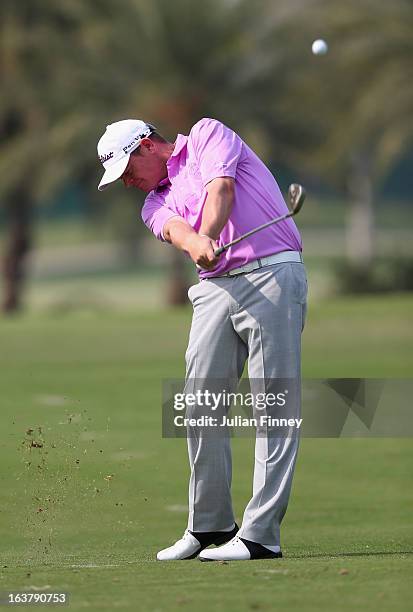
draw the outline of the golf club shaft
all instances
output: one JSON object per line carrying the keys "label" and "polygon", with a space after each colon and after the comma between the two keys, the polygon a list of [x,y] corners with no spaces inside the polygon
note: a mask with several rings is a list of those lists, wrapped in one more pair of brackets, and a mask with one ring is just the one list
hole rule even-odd
{"label": "golf club shaft", "polygon": [[215,256],[219,256],[226,250],[259,231],[263,230],[273,224],[277,223],[286,219],[294,215],[294,212],[290,212],[283,215],[261,225],[257,227],[242,235],[236,239],[220,247],[214,251]]}

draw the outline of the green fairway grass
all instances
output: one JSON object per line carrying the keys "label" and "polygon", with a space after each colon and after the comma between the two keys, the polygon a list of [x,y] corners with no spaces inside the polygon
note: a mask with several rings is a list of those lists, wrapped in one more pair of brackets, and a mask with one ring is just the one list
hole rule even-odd
{"label": "green fairway grass", "polygon": [[[174,542],[185,531],[188,470],[185,440],[161,438],[161,380],[182,376],[191,313],[189,308],[175,311],[151,310],[117,312],[81,310],[32,313],[0,322],[1,370],[1,489],[0,522],[1,548],[0,593],[38,589],[70,593],[69,610],[137,610],[141,611],[210,610],[324,610],[406,610],[411,608],[412,540],[412,439],[306,439],[302,440],[291,499],[282,530],[283,560],[205,564],[198,561],[158,563],[156,551]],[[309,377],[413,377],[412,295],[330,300],[310,305],[303,341],[303,375]],[[238,522],[252,491],[253,439],[233,439],[234,461],[233,499]]]}

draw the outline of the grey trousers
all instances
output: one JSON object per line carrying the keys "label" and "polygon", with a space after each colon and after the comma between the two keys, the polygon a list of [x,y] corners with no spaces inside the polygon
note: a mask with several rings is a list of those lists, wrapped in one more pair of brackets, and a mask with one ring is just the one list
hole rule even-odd
{"label": "grey trousers", "polygon": [[[246,274],[203,280],[190,288],[188,294],[193,306],[193,317],[186,357],[186,379],[185,392],[195,392],[203,380],[226,379],[236,385],[248,360],[248,374],[250,379],[295,378],[300,388],[301,338],[306,313],[307,289],[306,272],[303,263],[278,263]],[[253,493],[244,513],[239,535],[249,540],[265,545],[280,545],[280,524],[286,511],[298,449],[299,439],[297,435],[290,437],[271,437],[262,435],[256,437]],[[191,473],[189,487],[189,511],[188,528],[193,531],[213,531],[229,528],[234,522],[231,494],[232,462],[229,436],[207,436],[202,428],[192,428],[187,440]]]}

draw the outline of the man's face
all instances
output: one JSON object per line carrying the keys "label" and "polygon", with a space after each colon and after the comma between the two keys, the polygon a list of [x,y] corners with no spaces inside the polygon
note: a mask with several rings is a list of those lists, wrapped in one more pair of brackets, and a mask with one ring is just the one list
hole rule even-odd
{"label": "man's face", "polygon": [[124,172],[121,177],[126,187],[134,187],[142,190],[147,193],[156,188],[159,183],[162,179],[166,178],[167,174],[166,164],[164,160],[160,155],[158,144],[148,138],[144,138],[139,147],[139,153],[130,155],[128,164]]}

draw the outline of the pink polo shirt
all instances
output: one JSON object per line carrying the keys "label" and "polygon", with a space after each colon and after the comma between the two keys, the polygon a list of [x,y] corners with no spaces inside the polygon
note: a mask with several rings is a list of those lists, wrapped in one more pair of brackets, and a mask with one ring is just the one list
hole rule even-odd
{"label": "pink polo shirt", "polygon": [[[208,192],[208,182],[219,177],[231,177],[235,179],[235,197],[231,214],[217,241],[220,246],[233,240],[242,234],[276,217],[286,213],[288,209],[275,179],[267,167],[243,140],[233,131],[217,120],[204,117],[193,126],[188,136],[178,134],[173,152],[167,163],[168,179],[147,195],[142,211],[142,220],[158,239],[164,240],[162,232],[165,223],[172,217],[178,215],[184,218],[196,231],[200,230],[203,209]],[[281,223],[271,226],[230,248],[223,254],[213,271],[198,270],[200,278],[217,276],[254,260],[286,250],[302,251],[301,238],[293,219],[289,218]]]}

